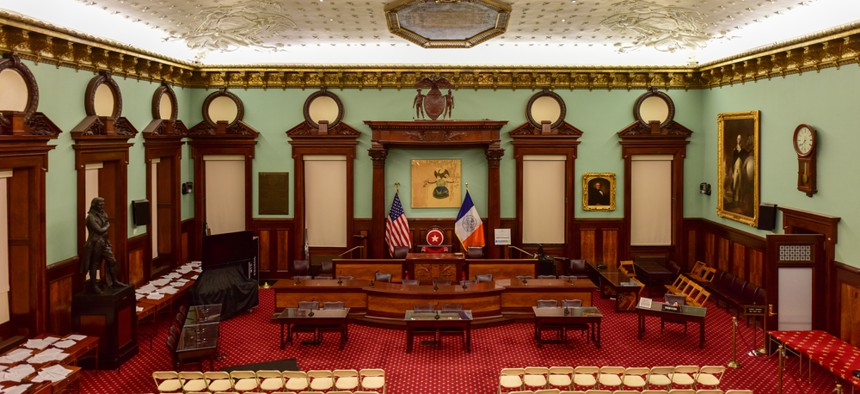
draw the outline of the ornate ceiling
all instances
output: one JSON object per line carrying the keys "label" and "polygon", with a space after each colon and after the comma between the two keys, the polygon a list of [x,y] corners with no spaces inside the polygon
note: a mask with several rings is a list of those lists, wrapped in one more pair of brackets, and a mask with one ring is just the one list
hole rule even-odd
{"label": "ornate ceiling", "polygon": [[[389,31],[385,12],[386,0],[5,0],[0,9],[25,16],[54,26],[88,34],[186,63],[204,66],[279,65],[415,65],[608,66],[643,66],[694,67],[824,31],[860,23],[860,7],[855,0],[509,0],[511,11],[506,32],[467,49],[426,49]],[[425,7],[451,7],[458,0],[426,1]],[[412,21],[421,21],[421,15],[411,15]],[[460,20],[454,11],[450,19]]]}

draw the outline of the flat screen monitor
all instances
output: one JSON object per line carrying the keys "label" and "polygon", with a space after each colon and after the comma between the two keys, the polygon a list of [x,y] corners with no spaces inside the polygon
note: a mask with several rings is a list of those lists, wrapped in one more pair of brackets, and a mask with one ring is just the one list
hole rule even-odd
{"label": "flat screen monitor", "polygon": [[257,258],[257,243],[252,231],[239,231],[241,232],[226,233],[214,235],[208,235],[203,238],[202,259],[202,269],[212,268],[225,265],[245,262]]}

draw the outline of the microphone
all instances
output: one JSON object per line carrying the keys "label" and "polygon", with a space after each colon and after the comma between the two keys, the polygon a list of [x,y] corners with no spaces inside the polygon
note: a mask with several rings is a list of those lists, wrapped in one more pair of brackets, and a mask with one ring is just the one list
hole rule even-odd
{"label": "microphone", "polygon": [[532,258],[536,258],[536,254],[531,253],[520,248],[512,245],[507,246],[531,257]]}

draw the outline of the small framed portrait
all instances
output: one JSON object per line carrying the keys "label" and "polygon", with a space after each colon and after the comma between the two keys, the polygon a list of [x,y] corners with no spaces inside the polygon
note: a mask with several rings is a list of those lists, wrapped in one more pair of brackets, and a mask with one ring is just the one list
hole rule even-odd
{"label": "small framed portrait", "polygon": [[616,175],[613,173],[584,173],[582,181],[582,187],[583,193],[582,202],[583,210],[588,211],[614,211],[616,207]]}

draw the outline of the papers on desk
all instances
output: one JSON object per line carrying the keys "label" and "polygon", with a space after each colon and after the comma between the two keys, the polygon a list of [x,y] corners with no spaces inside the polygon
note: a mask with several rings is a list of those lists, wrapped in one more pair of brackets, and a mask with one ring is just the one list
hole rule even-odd
{"label": "papers on desk", "polygon": [[164,276],[165,278],[174,279],[181,278],[181,274],[177,272],[172,272]]}
{"label": "papers on desk", "polygon": [[144,307],[138,306],[136,306],[136,313],[142,312],[144,309]]}
{"label": "papers on desk", "polygon": [[154,280],[150,281],[150,285],[158,287],[162,287],[166,285],[170,282],[170,278],[161,278]]}
{"label": "papers on desk", "polygon": [[23,346],[30,349],[37,349],[39,350],[44,349],[59,340],[61,338],[55,337],[47,337],[43,339],[29,339]]}
{"label": "papers on desk", "polygon": [[9,387],[2,389],[2,393],[7,394],[20,394],[24,393],[33,385],[29,383],[25,384]]}
{"label": "papers on desk", "polygon": [[53,361],[61,361],[68,357],[68,354],[57,348],[49,348],[35,355],[27,360],[28,363],[35,364],[44,364]]}
{"label": "papers on desk", "polygon": [[31,380],[34,382],[45,382],[43,381],[57,382],[62,380],[66,378],[72,371],[71,369],[68,369],[60,365],[53,365],[53,366],[41,369],[36,377]]}
{"label": "papers on desk", "polygon": [[145,298],[152,300],[159,300],[165,297],[164,296],[164,295],[157,292],[157,291],[152,293],[151,293]]}
{"label": "papers on desk", "polygon": [[194,280],[195,280],[197,279],[199,275],[195,275],[190,278]]}
{"label": "papers on desk", "polygon": [[63,339],[74,341],[80,341],[87,338],[87,336],[86,335],[78,334],[72,334],[67,336]]}
{"label": "papers on desk", "polygon": [[55,347],[62,349],[66,349],[76,344],[76,341],[67,339],[67,340],[60,341],[54,344]]}
{"label": "papers on desk", "polygon": [[179,291],[178,290],[176,287],[166,286],[159,290],[160,293],[167,294],[175,294]]}
{"label": "papers on desk", "polygon": [[19,362],[27,358],[32,354],[32,350],[23,348],[19,348],[9,352],[4,356],[0,357],[0,364],[10,364]]}
{"label": "papers on desk", "polygon": [[20,382],[28,376],[34,373],[35,369],[32,365],[26,364],[21,364],[0,373],[0,381],[9,382]]}
{"label": "papers on desk", "polygon": [[136,293],[142,294],[146,294],[153,293],[151,292],[158,290],[155,286],[150,283],[147,284],[141,287],[136,290]]}

